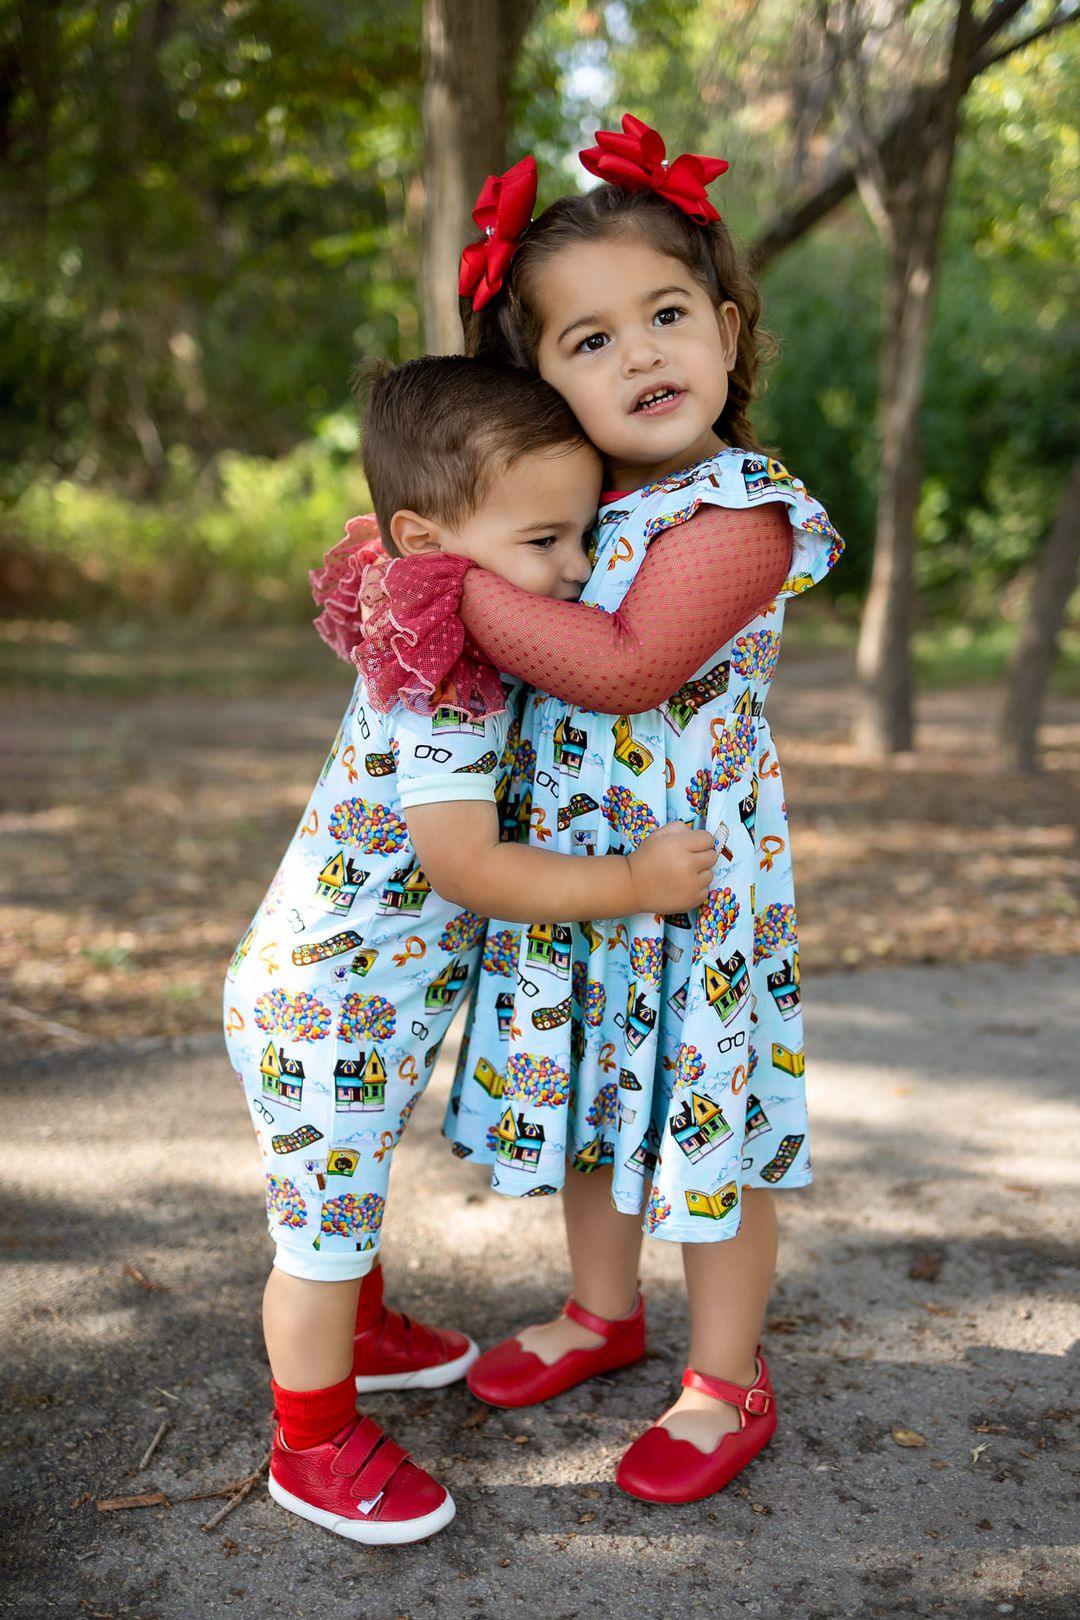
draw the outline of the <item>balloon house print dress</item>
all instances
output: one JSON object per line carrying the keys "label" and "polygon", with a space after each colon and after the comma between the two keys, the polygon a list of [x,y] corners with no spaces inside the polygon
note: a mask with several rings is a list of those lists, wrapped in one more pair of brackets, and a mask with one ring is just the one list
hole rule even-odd
{"label": "balloon house print dress", "polygon": [[459,1155],[492,1164],[493,1186],[512,1197],[550,1194],[561,1188],[566,1170],[613,1166],[612,1201],[620,1211],[642,1214],[646,1232],[679,1242],[727,1239],[739,1230],[742,1187],[799,1187],[812,1180],[805,1093],[798,940],[785,797],[765,705],[780,649],[786,603],[828,575],[844,548],[823,507],[781,463],[741,449],[731,448],[603,506],[597,518],[595,567],[582,599],[617,609],[652,539],[708,503],[734,509],[782,501],[794,532],[792,568],[777,598],[658,709],[629,717],[586,712],[538,692],[527,696],[507,811],[535,844],[580,856],[633,850],[650,831],[674,818],[711,832],[719,854],[708,902],[694,914],[522,926],[490,923],[484,943],[476,999],[444,1125]]}

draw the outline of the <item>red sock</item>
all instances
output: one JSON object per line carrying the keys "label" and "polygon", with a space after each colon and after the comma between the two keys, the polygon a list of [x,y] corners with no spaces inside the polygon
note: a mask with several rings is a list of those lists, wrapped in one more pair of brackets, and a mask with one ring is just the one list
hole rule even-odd
{"label": "red sock", "polygon": [[354,1379],[352,1374],[337,1384],[319,1390],[293,1391],[284,1388],[271,1379],[274,1402],[285,1442],[291,1449],[305,1449],[329,1440],[348,1424],[356,1414],[356,1391]]}
{"label": "red sock", "polygon": [[356,1322],[356,1332],[360,1333],[377,1323],[383,1314],[383,1274],[381,1264],[377,1263],[373,1269],[362,1279],[358,1300]]}

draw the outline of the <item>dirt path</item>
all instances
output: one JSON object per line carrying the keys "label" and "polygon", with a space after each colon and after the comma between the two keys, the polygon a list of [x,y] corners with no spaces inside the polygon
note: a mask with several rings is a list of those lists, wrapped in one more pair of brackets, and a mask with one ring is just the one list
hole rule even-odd
{"label": "dirt path", "polygon": [[[6,875],[0,895],[0,1031],[23,1049],[74,1051],[84,1042],[208,1031],[216,1027],[223,966],[267,885],[336,729],[345,695],[335,663],[315,682],[307,640],[296,642],[303,681],[245,679],[233,693],[186,689],[173,696],[155,668],[145,696],[10,693],[0,735],[7,767],[0,782],[0,837]],[[804,967],[808,972],[896,963],[971,961],[1043,953],[1080,954],[1080,699],[1054,698],[1046,731],[1048,769],[1035,779],[1009,776],[994,765],[991,734],[997,696],[979,687],[961,687],[922,698],[920,752],[888,771],[856,763],[847,742],[852,686],[849,658],[801,654],[797,647],[786,653],[769,705],[790,804]],[[277,668],[290,668],[288,644],[272,651]]]}
{"label": "dirt path", "polygon": [[[268,1395],[257,1308],[268,1261],[257,1153],[240,1097],[214,1038],[41,1057],[2,1077],[9,1198],[0,1228],[9,1274],[3,1322],[7,1564],[3,1605],[18,1620],[73,1616],[187,1619],[414,1620],[581,1620],[602,1612],[651,1620],[828,1620],[944,1616],[948,1620],[1072,1620],[1080,1587],[1069,1413],[1076,1389],[1076,1202],[1069,1197],[1080,1141],[1075,1058],[1080,1032],[1072,960],[901,968],[806,978],[815,1185],[780,1199],[784,1235],[780,1281],[765,1336],[782,1414],[776,1442],[730,1491],[697,1508],[646,1507],[615,1491],[612,1468],[632,1436],[671,1399],[685,1357],[685,1305],[675,1246],[647,1241],[643,1277],[652,1330],[647,1362],[519,1415],[481,1409],[464,1390],[372,1398],[372,1413],[451,1486],[460,1512],[445,1534],[416,1548],[363,1551],[284,1514],[260,1487],[211,1535],[199,1530],[220,1503],[176,1500],[247,1475],[266,1451]],[[453,1159],[438,1134],[448,1057],[399,1148],[385,1241],[387,1272],[397,1304],[466,1328],[486,1345],[563,1300],[567,1283],[556,1200],[503,1200],[478,1169]],[[103,1514],[96,1501],[158,1490],[174,1505]],[[148,1468],[134,1470],[163,1419],[170,1425]],[[926,1442],[899,1445],[897,1429]]]}

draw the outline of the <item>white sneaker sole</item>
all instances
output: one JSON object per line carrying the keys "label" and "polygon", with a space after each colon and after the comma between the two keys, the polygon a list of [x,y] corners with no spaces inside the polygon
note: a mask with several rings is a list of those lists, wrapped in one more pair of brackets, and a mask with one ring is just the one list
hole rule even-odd
{"label": "white sneaker sole", "polygon": [[285,1490],[271,1474],[268,1481],[269,1494],[283,1508],[344,1538],[367,1545],[402,1545],[426,1539],[441,1530],[455,1518],[456,1506],[449,1492],[440,1507],[427,1515],[406,1521],[354,1520],[317,1507]]}
{"label": "white sneaker sole", "polygon": [[433,1389],[443,1387],[463,1378],[480,1353],[477,1344],[470,1339],[467,1350],[453,1361],[405,1373],[367,1376],[359,1375],[355,1377],[355,1385],[358,1393],[415,1389]]}

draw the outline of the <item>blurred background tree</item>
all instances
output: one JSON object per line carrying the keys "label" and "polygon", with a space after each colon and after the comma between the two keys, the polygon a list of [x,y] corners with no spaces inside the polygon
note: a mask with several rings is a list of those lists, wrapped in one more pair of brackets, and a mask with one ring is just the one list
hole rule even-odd
{"label": "blurred background tree", "polygon": [[[400,359],[421,351],[438,318],[423,281],[438,218],[449,218],[440,241],[472,234],[462,209],[471,186],[440,194],[431,131],[464,148],[462,175],[533,150],[541,169],[540,203],[586,180],[575,151],[628,107],[663,130],[670,150],[717,151],[733,166],[715,189],[722,212],[762,265],[767,324],[782,340],[757,417],[759,429],[827,504],[849,542],[848,558],[815,611],[823,634],[850,637],[870,580],[879,499],[881,354],[887,257],[866,206],[867,136],[903,141],[922,86],[938,78],[957,0],[904,6],[904,37],[887,63],[874,60],[874,116],[854,138],[828,37],[828,8],[806,0],[535,0],[350,0],[0,0],[0,430],[3,441],[0,589],[19,618],[262,623],[309,616],[305,572],[364,501],[349,394],[350,371],[368,353]],[[1000,673],[1075,456],[1077,409],[1076,243],[1079,52],[1072,5],[983,0],[972,19],[983,53],[967,90],[942,230],[921,402],[922,458],[915,492],[911,565],[917,625],[959,654],[974,641]],[[480,80],[506,101],[503,123],[475,110]],[[474,19],[487,8],[502,31],[481,49]]]}

